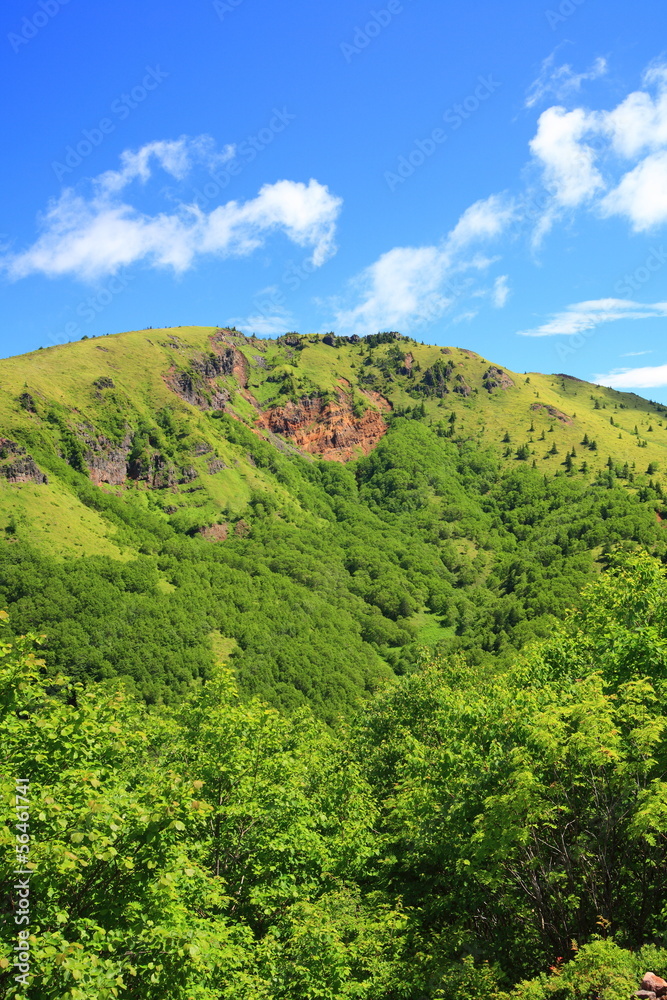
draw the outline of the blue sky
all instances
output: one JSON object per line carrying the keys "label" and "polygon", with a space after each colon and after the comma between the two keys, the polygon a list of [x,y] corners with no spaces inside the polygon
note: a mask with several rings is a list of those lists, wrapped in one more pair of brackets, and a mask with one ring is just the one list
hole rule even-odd
{"label": "blue sky", "polygon": [[665,0],[647,0],[635,8],[614,0],[518,0],[454,5],[435,0],[339,0],[330,4],[260,0],[95,0],[10,0],[2,6],[0,44],[4,105],[0,279],[3,357],[86,336],[151,326],[233,324],[249,333],[313,332],[368,333],[394,328],[426,342],[466,346],[515,370],[563,371],[667,402],[667,65]]}

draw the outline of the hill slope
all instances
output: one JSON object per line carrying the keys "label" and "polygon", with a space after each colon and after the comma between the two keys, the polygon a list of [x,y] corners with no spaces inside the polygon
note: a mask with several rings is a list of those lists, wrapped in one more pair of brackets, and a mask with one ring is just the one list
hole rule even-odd
{"label": "hill slope", "polygon": [[502,655],[534,636],[544,635],[615,544],[663,550],[661,473],[667,452],[666,409],[646,400],[558,375],[518,375],[463,349],[423,345],[391,333],[361,339],[289,335],[272,341],[247,338],[235,330],[179,328],[139,331],[89,340],[0,361],[0,591],[17,630],[35,626],[48,632],[47,656],[81,677],[127,676],[149,700],[167,698],[208,672],[215,656],[231,656],[244,686],[290,708],[308,700],[329,718],[413,663],[423,643],[474,657]]}

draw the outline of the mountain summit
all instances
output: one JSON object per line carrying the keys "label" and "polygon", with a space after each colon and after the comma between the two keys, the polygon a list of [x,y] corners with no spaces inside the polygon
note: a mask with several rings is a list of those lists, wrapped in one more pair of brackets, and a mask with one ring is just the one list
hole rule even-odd
{"label": "mountain summit", "polygon": [[289,709],[307,702],[329,720],[419,661],[425,647],[481,660],[510,654],[529,640],[546,635],[618,548],[664,551],[662,475],[667,447],[666,408],[560,374],[515,373],[464,348],[425,345],[393,332],[360,338],[289,333],[273,341],[249,337],[232,328],[176,328],[130,332],[37,351],[0,362],[0,601],[8,607],[13,630],[47,632],[46,659],[81,680],[121,675],[148,700],[168,700],[208,675],[217,657],[235,666],[241,686]]}

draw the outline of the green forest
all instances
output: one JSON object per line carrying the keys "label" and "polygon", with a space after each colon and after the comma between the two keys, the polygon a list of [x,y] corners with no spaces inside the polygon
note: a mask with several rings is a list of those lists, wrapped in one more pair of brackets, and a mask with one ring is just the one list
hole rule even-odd
{"label": "green forest", "polygon": [[96,555],[62,561],[21,540],[0,548],[0,601],[8,610],[14,635],[38,628],[47,634],[43,655],[50,667],[66,670],[73,679],[102,681],[121,674],[151,704],[179,698],[194,680],[207,678],[214,662],[210,636],[215,631],[233,641],[231,660],[243,689],[287,710],[307,704],[331,724],[377,690],[392,673],[404,673],[418,664],[424,645],[419,631],[444,654],[462,653],[471,664],[508,656],[531,639],[545,637],[613,550],[641,546],[661,556],[667,548],[655,507],[662,509],[663,499],[653,488],[631,494],[612,476],[587,485],[567,476],[548,478],[529,467],[502,468],[492,453],[458,447],[417,420],[398,417],[375,451],[352,466],[284,456],[227,417],[224,432],[289,489],[293,502],[279,509],[273,497],[256,493],[223,546],[180,532],[149,514],[107,496],[71,470],[81,502],[104,510],[142,554],[129,562]]}
{"label": "green forest", "polygon": [[[232,331],[177,330],[140,331],[0,361],[0,752],[3,792],[0,996],[20,1000],[435,1000],[630,1000],[646,971],[667,972],[667,571],[664,407],[560,376],[509,373],[467,351],[429,347],[391,333],[367,338],[297,337],[261,342]],[[16,985],[17,918],[26,895],[16,871],[17,844],[24,844],[31,905],[29,981]]]}
{"label": "green forest", "polygon": [[[25,993],[11,992],[12,928],[5,926],[1,979],[5,996],[95,998],[298,1000],[309,998],[462,998],[473,993],[504,1000],[594,998],[628,1000],[646,968],[663,967],[667,878],[667,720],[664,709],[667,674],[667,579],[657,560],[641,555],[614,566],[582,593],[581,608],[510,664],[470,663],[463,654],[432,658],[383,689],[350,719],[333,729],[305,707],[288,716],[259,698],[241,697],[233,671],[218,667],[200,689],[157,711],[106,684],[84,686],[45,669],[32,637],[2,644],[1,719],[3,774],[30,775],[32,892],[39,901],[38,929],[30,943],[35,980]],[[4,854],[13,850],[14,780],[5,776]]]}

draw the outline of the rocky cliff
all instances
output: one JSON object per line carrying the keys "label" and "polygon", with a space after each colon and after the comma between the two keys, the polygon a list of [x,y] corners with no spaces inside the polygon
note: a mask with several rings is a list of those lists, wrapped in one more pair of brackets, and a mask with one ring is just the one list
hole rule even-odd
{"label": "rocky cliff", "polygon": [[[274,407],[259,416],[257,426],[286,436],[301,450],[328,460],[343,462],[370,452],[386,432],[388,426],[380,409],[368,408],[359,416],[355,415],[351,397],[341,389],[335,401],[325,401],[317,397],[303,397],[297,402],[290,401],[284,406]],[[381,397],[377,397],[382,410],[386,411],[390,409],[388,402]]]}

